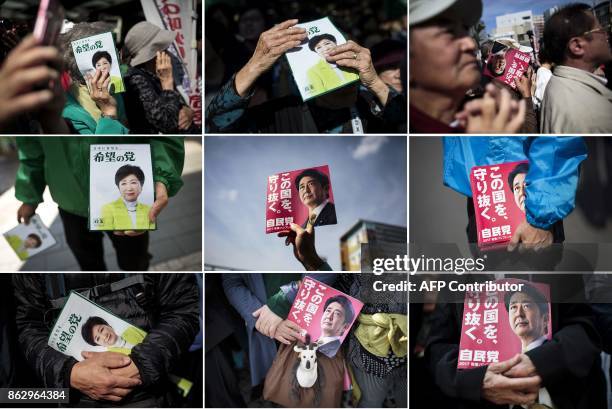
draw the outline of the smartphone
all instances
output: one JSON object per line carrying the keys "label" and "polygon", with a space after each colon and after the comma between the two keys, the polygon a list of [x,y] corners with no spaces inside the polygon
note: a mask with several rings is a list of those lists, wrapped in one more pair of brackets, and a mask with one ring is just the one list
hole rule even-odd
{"label": "smartphone", "polygon": [[64,18],[64,9],[59,0],[41,0],[38,11],[33,34],[39,44],[47,46],[55,44],[60,33]]}

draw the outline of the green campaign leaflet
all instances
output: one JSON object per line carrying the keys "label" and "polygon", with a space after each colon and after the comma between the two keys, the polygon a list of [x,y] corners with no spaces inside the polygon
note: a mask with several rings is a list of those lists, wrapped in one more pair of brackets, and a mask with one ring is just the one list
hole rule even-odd
{"label": "green campaign leaflet", "polygon": [[122,78],[120,68],[120,61],[118,57],[111,32],[108,32],[73,41],[71,43],[75,59],[79,70],[86,82],[92,79],[95,74],[96,70],[109,74],[110,78],[108,88],[111,93],[118,93],[125,92],[125,87]]}
{"label": "green campaign leaflet", "polygon": [[157,226],[149,220],[149,213],[154,200],[154,190],[153,175],[150,144],[91,144],[90,149],[90,195],[89,224],[90,230],[121,231],[129,230],[133,231],[154,230]]}

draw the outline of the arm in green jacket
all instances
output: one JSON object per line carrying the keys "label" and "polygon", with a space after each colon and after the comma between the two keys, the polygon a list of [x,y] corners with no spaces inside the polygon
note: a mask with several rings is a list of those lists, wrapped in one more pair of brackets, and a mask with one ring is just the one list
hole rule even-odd
{"label": "arm in green jacket", "polygon": [[44,164],[45,158],[43,150],[38,137],[18,137],[17,140],[18,155],[20,163],[16,177],[15,188],[15,197],[22,202],[27,204],[36,205],[43,202],[43,193],[47,184],[45,179]]}
{"label": "arm in green jacket", "polygon": [[150,139],[153,161],[153,173],[154,181],[163,183],[166,187],[169,197],[176,195],[182,186],[183,182],[181,177],[183,169],[185,154],[183,137],[165,137],[151,137]]}

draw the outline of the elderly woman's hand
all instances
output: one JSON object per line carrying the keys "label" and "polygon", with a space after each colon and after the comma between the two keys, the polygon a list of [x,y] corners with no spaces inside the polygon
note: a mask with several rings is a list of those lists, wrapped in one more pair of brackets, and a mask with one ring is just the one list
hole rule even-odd
{"label": "elderly woman's hand", "polygon": [[375,94],[384,106],[387,102],[389,91],[388,87],[378,75],[373,65],[371,57],[370,50],[361,46],[350,39],[349,41],[330,50],[327,61],[336,64],[341,67],[350,68],[354,69],[358,73],[361,83]]}
{"label": "elderly woman's hand", "polygon": [[156,74],[160,81],[163,90],[174,90],[174,85],[172,65],[170,56],[164,51],[158,51],[156,54]]}
{"label": "elderly woman's hand", "polygon": [[108,72],[104,73],[103,74],[98,68],[91,79],[87,79],[87,85],[92,99],[101,111],[103,115],[108,117],[117,118],[117,103],[114,97],[110,94],[108,89],[110,81],[110,77]]}
{"label": "elderly woman's hand", "polygon": [[240,95],[245,95],[259,76],[260,76],[272,67],[277,60],[286,52],[291,49],[298,46],[303,40],[307,38],[306,29],[299,27],[294,27],[298,22],[297,18],[285,21],[262,33],[260,36],[253,55],[247,64],[236,74],[235,81],[236,92]]}

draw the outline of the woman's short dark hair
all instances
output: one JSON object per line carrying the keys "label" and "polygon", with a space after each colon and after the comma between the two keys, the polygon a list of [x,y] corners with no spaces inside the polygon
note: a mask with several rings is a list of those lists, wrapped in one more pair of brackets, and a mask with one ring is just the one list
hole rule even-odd
{"label": "woman's short dark hair", "polygon": [[329,179],[326,175],[319,171],[315,169],[307,169],[303,171],[296,177],[295,182],[296,189],[299,191],[300,180],[304,177],[308,176],[313,178],[317,180],[322,185],[323,189],[327,189],[329,186]]}
{"label": "woman's short dark hair", "polygon": [[84,340],[89,344],[93,346],[99,345],[95,343],[94,338],[92,333],[93,329],[96,325],[103,325],[110,326],[103,318],[95,316],[91,316],[85,323],[81,329],[81,333]]}
{"label": "woman's short dark hair", "polygon": [[124,165],[118,169],[115,175],[115,183],[118,187],[120,181],[126,177],[130,175],[136,176],[142,186],[144,183],[145,177],[144,173],[138,166],[130,165]]}
{"label": "woman's short dark hair", "polygon": [[112,59],[110,53],[106,51],[102,50],[103,51],[98,51],[92,55],[92,64],[95,68],[96,63],[102,58],[106,58],[110,65],[111,63],[112,65]]}
{"label": "woman's short dark hair", "polygon": [[529,163],[524,162],[519,164],[508,174],[508,184],[512,190],[514,178],[519,174],[524,173],[522,174],[527,174],[529,170]]}
{"label": "woman's short dark hair", "polygon": [[595,22],[595,16],[590,14],[591,8],[589,5],[582,3],[572,3],[562,8],[558,11],[546,22],[543,36],[544,42],[544,46],[550,57],[551,62],[557,64],[561,64],[566,60],[567,47],[570,39],[574,37],[578,37],[591,30]]}
{"label": "woman's short dark hair", "polygon": [[317,44],[321,41],[325,39],[329,40],[335,43],[337,43],[337,42],[336,38],[332,35],[327,33],[319,35],[318,35],[311,38],[308,42],[308,46],[311,51],[315,51],[315,48]]}
{"label": "woman's short dark hair", "polygon": [[32,233],[27,236],[28,239],[33,239],[36,243],[35,248],[37,248],[41,246],[42,242],[41,238],[36,234]]}

